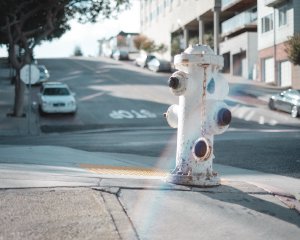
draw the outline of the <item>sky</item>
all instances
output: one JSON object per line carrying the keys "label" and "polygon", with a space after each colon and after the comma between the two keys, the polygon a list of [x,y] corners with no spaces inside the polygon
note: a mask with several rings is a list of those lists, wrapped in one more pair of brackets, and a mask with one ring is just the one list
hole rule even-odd
{"label": "sky", "polygon": [[[60,39],[54,40],[50,42],[45,42],[41,45],[36,47],[34,52],[36,58],[47,58],[64,57],[68,57],[72,55],[76,46],[80,47],[85,57],[86,56],[98,56],[98,44],[97,40],[104,38],[108,38],[115,35],[121,31],[128,32],[140,32],[140,8],[139,1],[133,1],[132,7],[128,10],[121,13],[117,19],[106,20],[93,24],[81,24],[75,21],[71,21],[71,30],[64,34]],[[0,57],[7,56],[6,49],[2,47],[0,50]]]}

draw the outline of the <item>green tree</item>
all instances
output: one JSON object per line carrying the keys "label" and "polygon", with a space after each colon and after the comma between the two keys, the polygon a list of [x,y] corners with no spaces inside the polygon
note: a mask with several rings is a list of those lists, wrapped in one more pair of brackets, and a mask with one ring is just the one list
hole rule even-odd
{"label": "green tree", "polygon": [[174,36],[171,41],[171,56],[174,56],[181,53],[180,44],[180,36],[178,35],[179,36]]}
{"label": "green tree", "polygon": [[118,12],[130,6],[130,0],[42,0],[0,0],[0,44],[6,44],[8,49],[10,62],[16,71],[15,86],[15,95],[13,115],[19,117],[23,115],[24,93],[25,87],[24,83],[20,80],[20,69],[26,64],[31,62],[35,46],[44,41],[50,40],[61,37],[64,33],[70,29],[69,20],[76,18],[80,23],[92,22],[96,22],[99,17],[103,18],[115,17]]}
{"label": "green tree", "polygon": [[214,40],[213,33],[210,32],[210,33],[204,35],[204,39],[203,40],[204,44],[210,46],[213,50],[214,44]]}
{"label": "green tree", "polygon": [[295,65],[300,65],[300,34],[298,33],[293,36],[289,37],[288,41],[285,44],[285,50],[288,56],[288,59]]}
{"label": "green tree", "polygon": [[190,39],[189,40],[189,47],[191,45],[192,46],[198,44],[199,44],[199,38],[198,37],[194,37]]}
{"label": "green tree", "polygon": [[136,48],[139,50],[143,50],[147,52],[147,53],[151,53],[156,52],[162,53],[166,52],[168,48],[167,47],[165,44],[161,44],[157,45],[155,42],[146,36],[144,35],[137,35],[139,36],[135,36],[133,40]]}

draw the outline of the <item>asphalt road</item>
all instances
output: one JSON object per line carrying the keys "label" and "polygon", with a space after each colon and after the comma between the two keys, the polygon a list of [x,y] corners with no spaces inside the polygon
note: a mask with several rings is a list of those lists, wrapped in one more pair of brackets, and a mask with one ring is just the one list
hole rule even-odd
{"label": "asphalt road", "polygon": [[[52,81],[61,81],[67,83],[76,94],[79,105],[78,113],[74,116],[68,115],[50,115],[38,117],[41,130],[40,136],[6,137],[0,137],[0,144],[19,145],[46,145],[65,146],[88,151],[99,152],[125,153],[157,157],[158,162],[160,156],[170,158],[170,165],[175,165],[176,137],[176,131],[168,127],[163,115],[169,105],[177,103],[178,99],[172,95],[166,84],[170,73],[163,73],[155,74],[145,69],[139,68],[130,63],[125,63],[107,59],[94,60],[84,59],[48,59],[39,61],[48,67]],[[231,84],[231,94],[227,100],[234,117],[229,130],[225,133],[215,137],[215,162],[232,166],[300,178],[300,119],[292,119],[288,114],[276,112],[269,110],[265,102],[252,96],[255,88],[251,86],[251,95],[244,94],[246,90],[240,91],[243,86],[239,84]],[[38,87],[33,87],[33,99],[35,98]],[[257,89],[260,95],[264,95],[264,89]],[[151,165],[157,165],[154,161]],[[266,90],[266,94],[271,92]]]}
{"label": "asphalt road", "polygon": [[75,130],[115,127],[133,126],[160,126],[165,123],[163,115],[169,105],[178,100],[172,94],[167,87],[168,74],[154,74],[139,68],[130,64],[121,64],[116,61],[108,59],[105,61],[95,61],[68,59],[57,59],[55,60],[45,60],[40,62],[45,64],[49,69],[52,81],[59,81],[67,83],[76,94],[79,105],[78,112],[75,117],[58,115],[42,117],[40,119],[40,124],[44,132],[59,131],[70,129]]}

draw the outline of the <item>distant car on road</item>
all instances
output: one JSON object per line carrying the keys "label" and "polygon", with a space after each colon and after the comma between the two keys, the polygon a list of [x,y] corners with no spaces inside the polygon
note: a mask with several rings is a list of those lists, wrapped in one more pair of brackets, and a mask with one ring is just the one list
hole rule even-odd
{"label": "distant car on road", "polygon": [[171,66],[170,62],[165,60],[159,59],[155,57],[156,58],[154,58],[148,62],[147,66],[151,71],[158,72],[170,72],[171,70]]}
{"label": "distant car on road", "polygon": [[155,59],[155,56],[150,54],[143,54],[145,53],[141,54],[136,58],[135,63],[137,66],[144,67],[142,68],[148,67],[149,60],[150,62],[154,57]]}
{"label": "distant car on road", "polygon": [[50,77],[49,71],[48,70],[45,65],[38,65],[38,68],[40,72],[40,77],[37,83],[39,84],[40,83],[47,81]]}
{"label": "distant car on road", "polygon": [[58,82],[45,82],[47,83],[43,83],[38,94],[38,98],[39,110],[41,114],[48,113],[68,113],[75,114],[77,110],[77,106],[75,96],[75,94],[71,92],[71,91],[67,84],[62,83]]}
{"label": "distant car on road", "polygon": [[300,109],[300,90],[289,89],[285,91],[284,91],[279,94],[272,96],[269,100],[269,108],[273,110],[280,110],[285,112],[289,112],[293,118],[299,117]]}
{"label": "distant car on road", "polygon": [[120,50],[118,49],[114,51],[112,55],[113,58],[117,60],[129,60],[129,53],[127,51],[123,50]]}

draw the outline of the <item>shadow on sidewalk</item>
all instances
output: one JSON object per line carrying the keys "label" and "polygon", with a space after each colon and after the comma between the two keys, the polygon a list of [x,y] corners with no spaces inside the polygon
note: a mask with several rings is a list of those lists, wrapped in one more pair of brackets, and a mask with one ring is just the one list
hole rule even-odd
{"label": "shadow on sidewalk", "polygon": [[210,198],[231,204],[239,205],[245,208],[245,212],[246,210],[250,215],[252,211],[248,211],[248,209],[268,216],[274,218],[276,218],[294,225],[300,227],[299,213],[292,209],[280,205],[275,203],[274,199],[274,195],[267,193],[262,190],[261,192],[245,192],[238,189],[230,186],[222,185],[218,192],[198,192]]}

